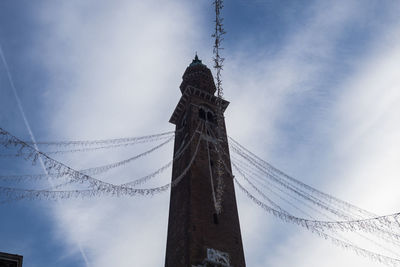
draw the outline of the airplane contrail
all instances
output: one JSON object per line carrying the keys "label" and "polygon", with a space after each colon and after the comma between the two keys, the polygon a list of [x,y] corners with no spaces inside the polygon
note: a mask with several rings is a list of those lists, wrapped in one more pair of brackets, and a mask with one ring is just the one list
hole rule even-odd
{"label": "airplane contrail", "polygon": [[[30,138],[33,143],[34,149],[39,150],[36,144],[36,141],[26,116],[20,99],[18,94],[7,62],[4,55],[1,45],[0,46],[0,56],[5,67],[8,79],[9,82],[15,97],[20,112],[23,119],[25,125],[28,131]],[[46,169],[43,160],[39,157],[40,162],[43,169],[46,174]]]}
{"label": "airplane contrail", "polygon": [[[0,56],[5,67],[8,79],[9,82],[15,97],[17,104],[25,125],[28,131],[30,138],[33,143],[34,148],[39,151],[39,149],[36,143],[36,140],[30,126],[25,113],[19,96],[12,77],[8,64],[4,55],[4,53],[1,44],[0,45]],[[91,267],[90,266],[87,256],[83,250],[81,243],[79,241],[78,246],[79,250],[84,260],[87,267]],[[47,173],[46,168],[43,161],[41,157],[38,158],[43,169],[45,173]],[[53,184],[50,180],[50,182],[53,187]]]}

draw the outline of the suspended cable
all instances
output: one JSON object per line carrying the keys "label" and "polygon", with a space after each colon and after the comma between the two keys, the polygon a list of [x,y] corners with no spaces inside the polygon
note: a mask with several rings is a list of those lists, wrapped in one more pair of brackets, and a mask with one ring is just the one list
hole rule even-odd
{"label": "suspended cable", "polygon": [[[242,172],[247,173],[249,178],[250,177],[257,181],[264,188],[269,191],[280,199],[305,215],[311,219],[316,220],[314,217],[305,211],[297,205],[283,197],[278,193],[271,188],[275,188],[289,197],[294,199],[296,202],[304,205],[320,214],[329,220],[333,220],[333,218],[310,206],[306,203],[299,199],[289,194],[283,190],[273,184],[268,182],[262,179],[255,173],[248,169],[243,169],[242,166],[240,168]],[[376,241],[358,232],[355,233],[355,234],[386,251],[389,252],[398,257],[400,257],[400,254]],[[348,239],[341,235],[336,231],[334,229],[330,229],[333,233],[346,241],[352,243]],[[241,165],[241,164],[246,165],[242,162],[236,160],[237,162],[235,168],[238,164]],[[383,240],[387,242],[393,243],[393,240],[389,240],[386,238]],[[265,181],[268,186],[264,185]],[[253,178],[257,176],[257,179]],[[399,243],[394,243],[397,244]]]}
{"label": "suspended cable", "polygon": [[136,137],[117,138],[113,139],[109,139],[87,140],[82,140],[60,141],[40,141],[36,142],[24,141],[25,144],[31,145],[35,144],[35,145],[58,146],[83,146],[100,145],[109,144],[130,143],[144,141],[144,140],[158,138],[160,137],[169,135],[182,131],[182,129],[180,129],[176,131],[170,131],[157,134],[148,135]]}
{"label": "suspended cable", "polygon": [[[382,226],[386,225],[391,228],[398,228],[400,225],[400,213],[391,214],[389,215],[376,217],[360,220],[334,221],[329,221],[309,220],[290,215],[286,213],[282,212],[277,209],[272,209],[280,214],[278,215],[281,216],[287,220],[293,220],[300,224],[304,223],[308,227],[314,227],[317,229],[334,229],[342,231],[352,231],[363,230],[368,232],[372,232],[379,231],[378,235],[379,234],[384,235],[391,238],[396,239],[396,241],[400,240],[400,235],[393,232],[382,231]],[[298,193],[290,187],[282,183],[280,184],[284,185],[288,189]],[[226,165],[224,169],[227,169]]]}
{"label": "suspended cable", "polygon": [[[197,126],[195,131],[186,145],[181,147],[175,155],[172,161],[162,167],[154,172],[141,178],[135,180],[121,185],[122,186],[130,187],[134,187],[147,181],[156,176],[168,168],[176,159],[180,157],[191,143],[200,125],[200,122]],[[56,189],[70,184],[75,182],[77,182],[73,180],[62,184],[48,188],[43,192]],[[79,194],[75,192],[74,194]],[[62,194],[64,193],[59,193]]]}
{"label": "suspended cable", "polygon": [[75,170],[72,168],[60,162],[37,150],[23,141],[12,135],[0,127],[0,140],[7,146],[11,146],[19,147],[23,146],[30,150],[30,156],[26,160],[31,160],[33,165],[39,158],[43,160],[46,171],[51,174],[58,174],[63,173],[63,175],[68,176],[71,180],[75,182],[80,183],[88,182],[91,188],[102,190],[113,190],[119,187],[102,181],[92,177],[88,175]]}
{"label": "suspended cable", "polygon": [[209,144],[207,138],[206,140],[206,144],[208,160],[208,165],[210,177],[210,184],[212,193],[212,197],[214,205],[215,210],[217,214],[219,214],[221,210],[221,208],[217,203],[217,201],[214,186],[213,176],[213,172],[211,166],[211,161],[209,148]]}
{"label": "suspended cable", "polygon": [[[273,190],[275,189],[289,197],[294,199],[297,203],[299,203],[307,205],[307,203],[306,203],[285,191],[280,188],[274,184],[266,180],[261,178],[261,177],[251,170],[247,168],[249,166],[243,167],[245,163],[232,157],[232,163],[235,162],[236,164],[236,168],[242,169],[240,170],[248,175],[247,176],[252,178],[262,186],[262,187],[270,192],[303,214],[308,217],[312,219],[314,217],[302,209],[292,202],[283,197],[277,192]],[[312,206],[307,207],[310,208],[314,209]],[[319,210],[315,209],[316,210],[314,211],[320,212]],[[253,178],[257,176],[257,179]]]}
{"label": "suspended cable", "polygon": [[265,177],[266,177],[277,183],[282,186],[286,189],[296,194],[306,200],[326,210],[339,217],[343,217],[347,219],[353,219],[342,212],[332,208],[328,204],[321,200],[316,198],[312,195],[311,195],[297,187],[284,180],[272,173],[267,172],[260,166],[252,158],[248,157],[240,150],[236,146],[231,146],[232,150],[242,157],[250,163],[260,171],[264,173]]}
{"label": "suspended cable", "polygon": [[[263,203],[255,197],[241,185],[229,170],[229,169],[223,161],[225,169],[229,173],[241,190],[245,192],[248,197],[265,210],[273,215],[278,218],[286,222],[291,222],[299,225],[314,233],[318,234],[319,236],[330,240],[335,244],[344,248],[350,248],[358,254],[368,257],[373,260],[383,263],[390,266],[400,266],[400,260],[376,253],[359,247],[355,245],[348,242],[343,241],[325,233],[324,232],[325,228],[323,228],[319,225],[309,224],[311,220],[307,220],[303,219],[297,220],[299,218],[282,212],[271,207]],[[327,227],[328,230],[336,230],[331,227]]]}
{"label": "suspended cable", "polygon": [[[380,232],[376,233],[381,238],[386,241],[391,242],[397,245],[400,245],[399,240],[400,235],[394,231],[398,230],[400,225],[398,222],[398,215],[394,214],[385,216],[381,216],[369,217],[358,223],[356,222],[360,220],[355,220],[354,217],[345,215],[337,210],[333,209],[328,205],[308,194],[296,187],[280,179],[275,175],[266,172],[258,166],[256,162],[252,159],[247,157],[239,150],[233,146],[231,146],[235,152],[246,159],[254,166],[260,171],[264,173],[266,176],[292,192],[300,196],[318,206],[350,222],[353,225],[340,225],[341,231],[345,230],[356,231],[357,229],[362,230],[369,232]],[[363,224],[362,228],[359,224]],[[395,237],[395,240],[392,238]],[[354,224],[356,224],[356,228]]]}
{"label": "suspended cable", "polygon": [[221,11],[223,7],[223,0],[214,0],[215,14],[215,31],[212,35],[213,38],[215,38],[213,50],[214,57],[213,59],[214,63],[214,67],[216,71],[216,77],[215,75],[217,86],[217,94],[219,98],[223,97],[222,85],[221,74],[221,70],[222,72],[224,58],[222,58],[220,53],[222,49],[221,44],[223,40],[223,35],[226,33],[223,27],[223,19],[221,15]]}
{"label": "suspended cable", "polygon": [[[167,144],[173,140],[174,136],[170,137],[170,138],[158,145],[153,147],[150,149],[127,159],[109,164],[91,168],[80,170],[81,173],[86,174],[95,175],[103,173],[115,168],[119,167],[134,161],[151,153],[157,150]],[[7,181],[20,182],[29,179],[37,180],[40,179],[59,178],[69,174],[66,172],[57,172],[50,174],[35,174],[13,175],[0,175],[0,181]],[[29,154],[27,157],[29,159],[34,155]],[[35,154],[35,151],[31,150],[30,154],[31,153]]]}
{"label": "suspended cable", "polygon": [[288,214],[289,214],[287,211],[282,208],[268,197],[252,183],[242,171],[237,167],[235,163],[231,162],[232,165],[239,173],[250,186],[267,201],[269,202],[271,206],[283,213]]}
{"label": "suspended cable", "polygon": [[[171,183],[158,187],[143,189],[135,189],[127,186],[115,185],[101,181],[87,175],[82,174],[63,164],[53,160],[41,152],[37,151],[38,154],[44,158],[45,165],[47,169],[52,170],[53,166],[50,169],[49,164],[60,165],[64,168],[68,169],[75,176],[75,180],[80,178],[83,181],[89,181],[90,185],[93,189],[85,190],[71,190],[59,191],[39,190],[23,189],[7,187],[0,187],[0,192],[7,197],[13,196],[16,199],[59,199],[75,197],[89,197],[98,195],[121,196],[132,196],[141,195],[145,196],[152,195],[166,191],[170,187],[176,187],[191,167],[198,153],[199,147],[201,140],[200,136],[194,153],[188,165],[179,176],[174,179]],[[0,127],[0,134],[1,138],[6,139],[8,144],[12,144],[18,146],[22,141],[4,130]],[[29,147],[29,145],[25,143],[25,145]]]}
{"label": "suspended cable", "polygon": [[336,238],[323,232],[323,229],[319,228],[309,224],[305,221],[299,221],[295,219],[286,216],[282,213],[276,210],[262,202],[255,197],[239,183],[237,179],[234,180],[236,184],[242,192],[256,204],[267,212],[273,215],[273,216],[286,222],[290,222],[298,225],[327,240],[331,241],[336,245],[343,248],[350,249],[357,253],[359,255],[367,257],[372,260],[382,263],[389,266],[400,266],[400,260],[395,258],[390,257],[367,250],[351,244]]}
{"label": "suspended cable", "polygon": [[[214,0],[213,4],[215,8],[215,32],[211,35],[214,39],[213,54],[214,68],[216,72],[215,76],[217,91],[218,102],[217,103],[217,128],[218,134],[217,138],[223,141],[224,127],[224,123],[222,107],[223,90],[222,85],[222,75],[223,63],[225,59],[221,55],[221,50],[224,50],[221,46],[223,39],[223,35],[226,33],[223,27],[223,19],[221,13],[224,6],[223,0]],[[217,182],[217,206],[221,208],[217,212],[218,215],[222,210],[222,204],[224,189],[223,179],[222,177],[224,172],[222,164],[222,159],[218,158],[216,166]]]}
{"label": "suspended cable", "polygon": [[[332,230],[337,230],[331,226],[333,226],[333,224],[328,227],[323,224],[318,223],[323,221],[320,221],[303,219],[280,211],[269,206],[259,200],[255,197],[239,183],[237,179],[236,180],[224,161],[223,163],[226,171],[229,173],[239,187],[250,199],[269,213],[282,220],[286,222],[290,222],[301,226],[314,233],[318,234],[319,236],[330,240],[335,244],[344,248],[350,248],[359,255],[362,255],[368,257],[373,260],[383,263],[389,266],[400,266],[400,260],[373,252],[359,247],[355,245],[348,242],[343,241],[328,234],[324,232],[325,229]],[[343,230],[340,227],[339,230]]]}
{"label": "suspended cable", "polygon": [[[110,149],[130,146],[138,144],[152,142],[165,139],[170,137],[167,135],[163,136],[157,137],[156,138],[148,139],[138,140],[134,142],[125,143],[113,144],[104,146],[96,147],[90,147],[75,149],[68,150],[46,151],[42,151],[42,152],[47,154],[48,155],[53,155],[71,153],[83,152],[98,151],[96,150]],[[18,152],[14,154],[0,154],[0,157],[14,157],[27,156],[27,154],[25,153]]]}
{"label": "suspended cable", "polygon": [[262,166],[256,161],[252,158],[245,154],[242,150],[235,146],[231,144],[232,151],[233,151],[246,160],[255,167],[261,172],[268,178],[282,186],[286,189],[294,193],[308,201],[326,210],[339,217],[343,217],[347,219],[351,219],[352,218],[338,210],[332,208],[328,204],[321,200],[311,195],[297,187],[291,184],[287,181],[281,178],[275,174],[264,170]]}
{"label": "suspended cable", "polygon": [[187,149],[193,141],[195,135],[199,128],[200,124],[199,122],[194,132],[187,143],[183,142],[181,147],[178,150],[171,161],[154,172],[149,175],[143,177],[133,181],[123,184],[121,185],[123,186],[127,186],[134,187],[138,185],[146,182],[150,179],[154,177],[158,174],[164,171],[170,167]]}
{"label": "suspended cable", "polygon": [[301,186],[306,189],[311,191],[330,201],[334,202],[348,209],[354,210],[360,213],[369,217],[373,217],[377,215],[353,205],[352,204],[337,198],[333,196],[323,192],[304,183],[288,175],[282,171],[265,161],[253,153],[231,137],[228,138],[236,145],[249,154],[254,158],[258,160],[264,167],[281,175],[287,179]]}

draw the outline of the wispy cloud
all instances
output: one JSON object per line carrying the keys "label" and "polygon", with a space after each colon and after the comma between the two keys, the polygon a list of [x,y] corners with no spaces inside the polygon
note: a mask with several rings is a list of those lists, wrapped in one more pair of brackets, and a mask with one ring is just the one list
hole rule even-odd
{"label": "wispy cloud", "polygon": [[[374,11],[380,1],[368,0],[368,4],[345,0],[339,1],[312,1],[301,7],[308,17],[295,18],[282,34],[282,45],[272,52],[261,45],[246,46],[254,40],[234,40],[237,50],[226,51],[227,58],[223,77],[226,99],[232,102],[226,113],[229,134],[261,156],[304,181],[358,205],[379,213],[391,213],[400,201],[395,191],[398,186],[399,160],[398,143],[400,111],[396,104],[399,100],[397,69],[400,61],[398,22],[395,15],[396,4],[392,4],[384,16]],[[206,13],[211,10],[209,3],[152,0],[148,1],[120,1],[118,7],[106,1],[40,3],[34,11],[42,29],[32,47],[33,57],[38,57],[48,73],[43,111],[49,115],[45,124],[49,129],[49,136],[59,139],[91,139],[148,134],[173,128],[167,122],[180,96],[179,86],[183,72],[196,50],[205,63],[210,62],[212,40],[204,40],[210,35]],[[169,195],[146,199],[115,199],[109,198],[69,201],[53,207],[52,211],[57,229],[55,238],[69,246],[68,256],[79,255],[80,248],[86,252],[85,263],[92,266],[161,266],[164,260]],[[243,238],[248,266],[329,266],[378,266],[298,229],[270,218],[237,191]],[[116,182],[151,171],[157,162],[161,164],[170,160],[172,152],[170,147],[150,160],[114,172],[104,178]],[[65,161],[77,168],[111,162],[131,155],[132,151],[122,150],[101,156],[64,157]],[[375,39],[360,33],[364,31],[374,33]],[[260,25],[253,34],[259,34],[263,30]],[[170,178],[168,173],[162,179],[166,184]]]}
{"label": "wispy cloud", "polygon": [[[400,172],[397,165],[400,154],[395,149],[398,143],[400,111],[395,104],[399,101],[398,79],[395,71],[399,68],[398,51],[398,23],[389,16],[385,19],[374,13],[369,5],[363,6],[357,1],[326,1],[303,7],[310,9],[308,18],[291,32],[282,47],[273,56],[266,51],[242,50],[228,58],[225,77],[226,94],[233,103],[227,117],[230,134],[236,137],[258,154],[306,182],[360,206],[382,214],[394,212],[398,206],[399,200],[394,188],[398,187],[397,177]],[[273,219],[269,219],[262,211],[255,210],[251,203],[239,195],[239,202],[246,254],[249,266],[314,266],[318,265],[329,266],[348,265],[379,266],[349,252],[345,252],[329,243],[292,226],[285,226]],[[359,50],[351,48],[357,44],[345,45],[344,40],[364,27],[367,22],[376,39],[368,39],[367,45],[361,38],[357,43]],[[347,50],[355,52],[348,55]]]}
{"label": "wispy cloud", "polygon": [[[205,23],[196,15],[204,8],[204,4],[189,5],[183,1],[164,2],[155,0],[143,2],[121,1],[117,7],[104,2],[91,5],[66,3],[46,6],[39,13],[48,34],[35,49],[38,55],[47,54],[46,64],[51,77],[46,94],[48,101],[46,108],[53,114],[50,120],[52,135],[69,139],[90,139],[148,134],[173,128],[168,121],[179,98],[180,77],[196,51],[204,58],[204,43],[198,42],[201,36],[210,36],[200,30],[193,31],[195,24]],[[92,266],[132,266],[133,261],[135,266],[159,266],[163,264],[164,258],[168,211],[168,193],[151,199],[145,198],[99,199],[80,201],[70,201],[53,208],[57,224],[57,239],[68,244],[72,253],[76,253],[80,243],[87,254],[87,259]],[[108,175],[116,183],[128,178],[133,179],[150,172],[170,160],[172,153],[171,147],[155,157],[131,167],[123,168]],[[74,166],[85,166],[118,160],[137,152],[124,150],[98,157],[63,158]],[[170,176],[168,171],[158,183],[169,183]],[[59,78],[68,76],[68,80]]]}

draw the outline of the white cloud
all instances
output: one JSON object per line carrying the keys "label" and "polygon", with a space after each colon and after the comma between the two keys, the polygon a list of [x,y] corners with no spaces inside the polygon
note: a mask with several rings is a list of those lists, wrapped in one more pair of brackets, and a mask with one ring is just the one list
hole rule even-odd
{"label": "white cloud", "polygon": [[[188,5],[185,1],[120,1],[118,6],[107,2],[68,2],[49,4],[41,8],[40,15],[47,37],[43,37],[35,48],[38,55],[46,55],[45,63],[52,78],[47,90],[48,105],[46,109],[51,111],[50,123],[53,137],[69,139],[90,139],[125,136],[136,136],[174,129],[168,122],[180,95],[179,87],[181,76],[197,49],[201,56],[204,44],[198,41],[203,36],[210,36],[195,25],[203,23],[197,15],[204,8],[202,3]],[[54,206],[54,214],[57,224],[58,240],[66,242],[71,249],[70,253],[79,253],[79,245],[83,248],[91,266],[160,266],[164,263],[166,241],[169,195],[165,194],[152,198],[129,198],[115,199],[103,198],[81,201],[69,201]],[[144,173],[149,173],[170,160],[172,150],[170,145],[167,150],[143,163],[112,172],[111,176],[136,178]],[[140,149],[133,152],[128,150],[107,154],[99,158],[86,156],[78,158],[64,158],[68,163],[77,168],[97,165],[118,160],[139,153]],[[158,181],[158,185],[168,183],[170,179],[170,170]]]}
{"label": "white cloud", "polygon": [[[354,73],[349,73],[326,88],[320,88],[329,77],[338,53],[337,49],[350,24],[368,21],[369,7],[361,7],[358,1],[330,1],[317,4],[308,24],[298,30],[275,56],[261,56],[257,61],[250,55],[242,52],[230,58],[226,67],[225,89],[231,93],[232,106],[228,113],[229,132],[256,153],[273,162],[277,162],[279,167],[308,183],[364,208],[383,214],[397,212],[400,200],[396,190],[400,186],[398,179],[400,168],[398,164],[400,156],[398,137],[400,133],[400,110],[397,104],[400,96],[398,72],[400,50],[398,24],[391,22],[379,28],[380,33],[365,57],[358,62],[353,59],[342,62],[345,67],[350,67]],[[239,197],[239,211],[246,216],[241,216],[246,253],[248,266],[380,266],[375,263],[339,248],[309,233],[298,232],[296,227],[283,228],[272,224],[273,220],[252,209],[253,204]],[[299,105],[309,99],[321,106],[323,110],[311,106],[313,113],[307,113],[305,108],[295,109],[290,105]],[[279,232],[287,232],[287,235],[277,237],[270,231],[272,226]],[[283,122],[292,124],[292,128],[283,128]],[[336,90],[329,93],[329,99],[323,95],[329,90]],[[296,124],[294,119],[299,119],[300,123]],[[307,136],[299,136],[304,131]],[[261,240],[260,236],[271,241]]]}
{"label": "white cloud", "polygon": [[[310,134],[294,147],[290,132],[297,129],[283,129],[282,122],[288,122],[293,111],[291,105],[308,97],[316,101],[330,101],[320,94],[319,86],[331,67],[330,63],[335,57],[335,50],[347,25],[358,18],[357,1],[317,4],[309,21],[298,29],[276,55],[267,57],[260,51],[260,58],[249,57],[250,51],[241,51],[229,55],[224,74],[224,85],[227,99],[233,101],[226,114],[229,133],[258,154],[282,164],[285,170],[304,176],[318,157],[322,167],[310,172],[309,182],[318,184],[344,199],[380,212],[392,212],[399,200],[396,193],[399,153],[396,149],[400,114],[396,103],[399,99],[397,71],[400,50],[396,42],[382,52],[382,46],[374,46],[373,54],[359,64],[355,64],[356,74],[343,84],[339,83],[337,103],[310,122],[299,114],[297,118],[309,123],[302,129]],[[201,10],[210,6],[200,3],[188,5],[183,1],[169,2],[154,0],[142,2],[122,1],[118,7],[105,3],[64,2],[44,6],[40,14],[47,37],[41,38],[36,47],[38,54],[45,55],[45,62],[52,77],[46,95],[49,101],[46,109],[52,112],[50,123],[53,136],[66,139],[89,139],[146,134],[171,129],[167,122],[180,95],[179,88],[180,78],[195,50],[199,51],[203,59],[211,57],[202,37],[210,35],[202,28]],[[96,199],[85,201],[70,201],[53,207],[60,239],[70,245],[72,253],[77,253],[81,244],[92,266],[158,266],[163,265],[167,225],[168,194],[149,199]],[[243,238],[248,266],[313,266],[324,261],[324,266],[350,265],[377,266],[368,261],[334,247],[325,241],[290,226],[278,225],[237,191]],[[98,159],[90,157],[77,159],[64,158],[78,168],[128,157],[128,150]],[[127,168],[114,173],[123,178],[149,170],[145,164],[138,170]],[[154,160],[161,164],[170,157],[168,150]],[[277,235],[282,242],[271,244],[270,236],[275,243]],[[387,36],[399,34],[395,30]],[[169,178],[167,173],[163,181],[167,182]],[[328,165],[333,159],[336,164]],[[360,188],[354,195],[354,188]]]}

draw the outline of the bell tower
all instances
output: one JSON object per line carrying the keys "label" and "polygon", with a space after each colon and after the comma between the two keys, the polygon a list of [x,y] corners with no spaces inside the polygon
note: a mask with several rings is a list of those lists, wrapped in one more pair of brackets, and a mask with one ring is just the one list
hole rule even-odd
{"label": "bell tower", "polygon": [[176,132],[174,148],[174,160],[172,174],[172,184],[170,202],[166,256],[165,267],[196,267],[207,266],[230,267],[245,267],[245,262],[233,180],[231,176],[231,166],[225,125],[223,114],[229,102],[215,96],[216,87],[211,71],[196,57],[185,71],[180,88],[182,95],[171,117],[170,122],[176,125]]}

